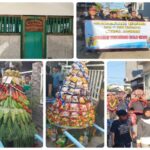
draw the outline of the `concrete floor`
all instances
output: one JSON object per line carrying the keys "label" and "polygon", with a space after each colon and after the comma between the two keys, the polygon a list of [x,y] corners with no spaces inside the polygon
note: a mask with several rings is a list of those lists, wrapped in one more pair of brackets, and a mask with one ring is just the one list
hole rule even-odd
{"label": "concrete floor", "polygon": [[[100,135],[102,136],[96,136],[92,137],[92,138],[88,144],[87,148],[88,146],[89,148],[92,147],[103,147],[104,143],[104,135]],[[46,145],[47,147],[51,147],[55,148],[57,146],[53,143],[52,143],[50,139],[48,137],[46,141]],[[77,146],[72,146],[75,147]]]}
{"label": "concrete floor", "polygon": [[89,142],[87,147],[103,147],[104,143],[104,136],[103,135],[101,136],[96,136],[92,137],[91,141]]}
{"label": "concrete floor", "polygon": [[150,50],[146,49],[137,49],[133,50],[132,48],[132,50],[128,49],[118,50],[109,50],[105,51],[107,50],[92,52],[86,52],[84,45],[84,42],[78,40],[77,43],[77,57],[80,58],[86,58],[84,59],[88,58],[92,59],[93,57],[93,59],[97,58],[98,60],[98,58],[105,59],[149,59],[150,57]]}

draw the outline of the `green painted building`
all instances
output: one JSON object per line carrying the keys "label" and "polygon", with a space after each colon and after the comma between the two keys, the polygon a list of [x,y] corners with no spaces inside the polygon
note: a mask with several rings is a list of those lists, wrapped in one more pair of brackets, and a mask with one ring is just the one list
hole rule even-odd
{"label": "green painted building", "polygon": [[72,58],[73,54],[73,3],[1,3],[0,6],[0,58],[20,58],[29,59],[36,58],[34,59],[41,58]]}

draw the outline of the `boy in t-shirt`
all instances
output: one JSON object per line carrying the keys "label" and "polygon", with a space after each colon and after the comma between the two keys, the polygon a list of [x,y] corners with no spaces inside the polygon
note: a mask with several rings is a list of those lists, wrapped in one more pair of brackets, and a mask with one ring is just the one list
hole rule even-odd
{"label": "boy in t-shirt", "polygon": [[126,111],[124,110],[118,110],[116,114],[118,115],[119,119],[114,121],[112,124],[110,131],[112,136],[112,146],[115,147],[131,147],[131,145],[132,137],[131,139],[132,130],[131,126],[128,120],[128,115]]}

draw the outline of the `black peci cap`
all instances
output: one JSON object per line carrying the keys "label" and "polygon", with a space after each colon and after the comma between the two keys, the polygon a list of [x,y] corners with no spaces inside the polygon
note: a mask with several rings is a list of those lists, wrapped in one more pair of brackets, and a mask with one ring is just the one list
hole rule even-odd
{"label": "black peci cap", "polygon": [[126,116],[127,114],[127,112],[126,111],[122,109],[122,110],[117,111],[116,114],[119,116]]}
{"label": "black peci cap", "polygon": [[144,115],[146,111],[150,111],[150,107],[145,107],[143,111],[143,113]]}

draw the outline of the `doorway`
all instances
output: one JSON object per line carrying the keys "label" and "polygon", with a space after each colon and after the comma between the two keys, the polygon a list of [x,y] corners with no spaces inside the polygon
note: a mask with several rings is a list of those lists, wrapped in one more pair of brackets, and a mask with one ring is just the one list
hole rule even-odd
{"label": "doorway", "polygon": [[45,22],[46,18],[43,16],[23,16],[23,21],[22,44],[22,54],[21,52],[22,58],[26,58],[30,59],[34,58],[36,59],[45,58],[46,56],[46,50],[45,46],[46,44],[45,26]]}

